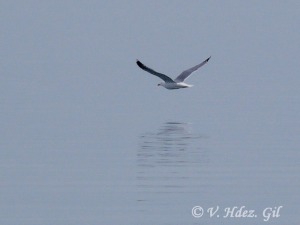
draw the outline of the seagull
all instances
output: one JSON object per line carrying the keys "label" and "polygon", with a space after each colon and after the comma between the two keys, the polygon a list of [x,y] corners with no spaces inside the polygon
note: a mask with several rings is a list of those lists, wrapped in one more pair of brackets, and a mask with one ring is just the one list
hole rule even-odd
{"label": "seagull", "polygon": [[156,76],[157,76],[163,80],[165,81],[160,83],[159,82],[158,86],[162,86],[166,88],[167,89],[176,89],[192,87],[194,85],[191,85],[184,83],[184,80],[189,77],[192,73],[208,62],[211,57],[209,57],[201,63],[191,68],[184,71],[177,77],[174,80],[172,79],[168,76],[164,74],[157,72],[150,68],[146,66],[138,60],[136,62],[139,67],[144,70]]}

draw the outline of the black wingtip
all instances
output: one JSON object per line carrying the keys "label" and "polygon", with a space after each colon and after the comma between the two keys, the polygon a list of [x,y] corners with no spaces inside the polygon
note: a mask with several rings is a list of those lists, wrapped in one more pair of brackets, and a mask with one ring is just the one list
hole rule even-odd
{"label": "black wingtip", "polygon": [[144,67],[144,65],[138,60],[136,60],[136,64],[141,68],[143,69]]}
{"label": "black wingtip", "polygon": [[207,62],[210,60],[211,56],[210,57],[206,59],[206,63]]}

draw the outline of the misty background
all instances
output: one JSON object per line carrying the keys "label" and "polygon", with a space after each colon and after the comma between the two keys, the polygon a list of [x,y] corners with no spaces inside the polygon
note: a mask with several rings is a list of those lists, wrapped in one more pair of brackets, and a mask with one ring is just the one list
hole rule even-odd
{"label": "misty background", "polygon": [[[281,216],[272,220],[270,224],[297,224],[299,210],[300,134],[300,99],[299,82],[300,34],[299,30],[300,6],[299,1],[131,1],[2,1],[0,9],[0,126],[0,224],[7,224],[182,224],[217,223],[228,224],[237,221],[205,217],[198,219],[192,217],[191,210],[194,205],[232,207],[236,205],[245,205],[258,211],[265,207],[283,205]],[[188,79],[187,83],[194,84],[192,88],[170,91],[156,85],[162,80],[136,67],[135,62],[137,58],[146,65],[173,78],[184,70],[201,62],[210,56],[211,60]],[[245,224],[261,224],[262,217],[254,219],[239,219]]]}

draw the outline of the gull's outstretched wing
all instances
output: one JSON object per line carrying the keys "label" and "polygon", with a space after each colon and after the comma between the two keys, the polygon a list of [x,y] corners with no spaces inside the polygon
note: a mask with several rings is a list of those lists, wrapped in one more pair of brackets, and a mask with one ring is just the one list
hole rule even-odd
{"label": "gull's outstretched wing", "polygon": [[167,83],[174,83],[174,81],[169,77],[168,76],[157,72],[148,67],[143,64],[138,60],[136,62],[139,67],[144,70],[156,76],[157,76],[162,79]]}
{"label": "gull's outstretched wing", "polygon": [[207,58],[206,60],[199,64],[189,69],[182,72],[174,81],[177,82],[182,82],[190,75],[199,68],[207,63],[211,57]]}

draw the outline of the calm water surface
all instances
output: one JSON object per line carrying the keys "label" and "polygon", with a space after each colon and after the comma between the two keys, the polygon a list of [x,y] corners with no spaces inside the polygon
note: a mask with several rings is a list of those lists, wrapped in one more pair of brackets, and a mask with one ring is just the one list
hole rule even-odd
{"label": "calm water surface", "polygon": [[[293,150],[289,151],[280,148],[274,149],[253,149],[249,152],[240,152],[234,145],[225,149],[212,147],[213,138],[208,134],[193,131],[193,125],[188,123],[166,122],[155,130],[145,132],[139,136],[139,146],[137,152],[137,197],[138,215],[142,216],[146,224],[151,224],[151,220],[161,224],[215,224],[232,224],[236,222],[246,224],[261,224],[265,220],[272,224],[281,224],[287,221],[297,223],[297,196],[299,184],[298,178],[299,164],[285,154],[296,154]],[[193,218],[191,210],[194,206],[200,206],[205,210],[201,218]],[[211,216],[206,209],[210,208],[217,213]],[[243,211],[245,218],[241,218],[239,208]],[[255,210],[252,215],[251,210]]]}
{"label": "calm water surface", "polygon": [[[281,146],[255,145],[245,146],[241,150],[239,141],[233,139],[229,142],[220,141],[211,133],[207,132],[197,123],[170,121],[160,123],[140,126],[135,133],[126,134],[125,130],[121,130],[116,142],[97,140],[87,138],[70,141],[59,139],[52,143],[46,139],[37,138],[33,141],[24,142],[22,150],[8,144],[1,154],[1,191],[0,218],[1,224],[178,224],[263,224],[263,211],[268,207],[272,208],[273,217],[269,218],[268,224],[297,224],[299,208],[299,156],[298,149]],[[239,218],[238,210],[242,207],[243,211],[255,210],[256,218]],[[201,206],[204,210],[202,218],[194,218],[191,213],[194,206]],[[233,218],[226,217],[226,207],[231,210]],[[213,216],[208,213],[209,208],[216,212]],[[274,213],[279,208],[279,214]],[[196,210],[198,214],[202,211]]]}

